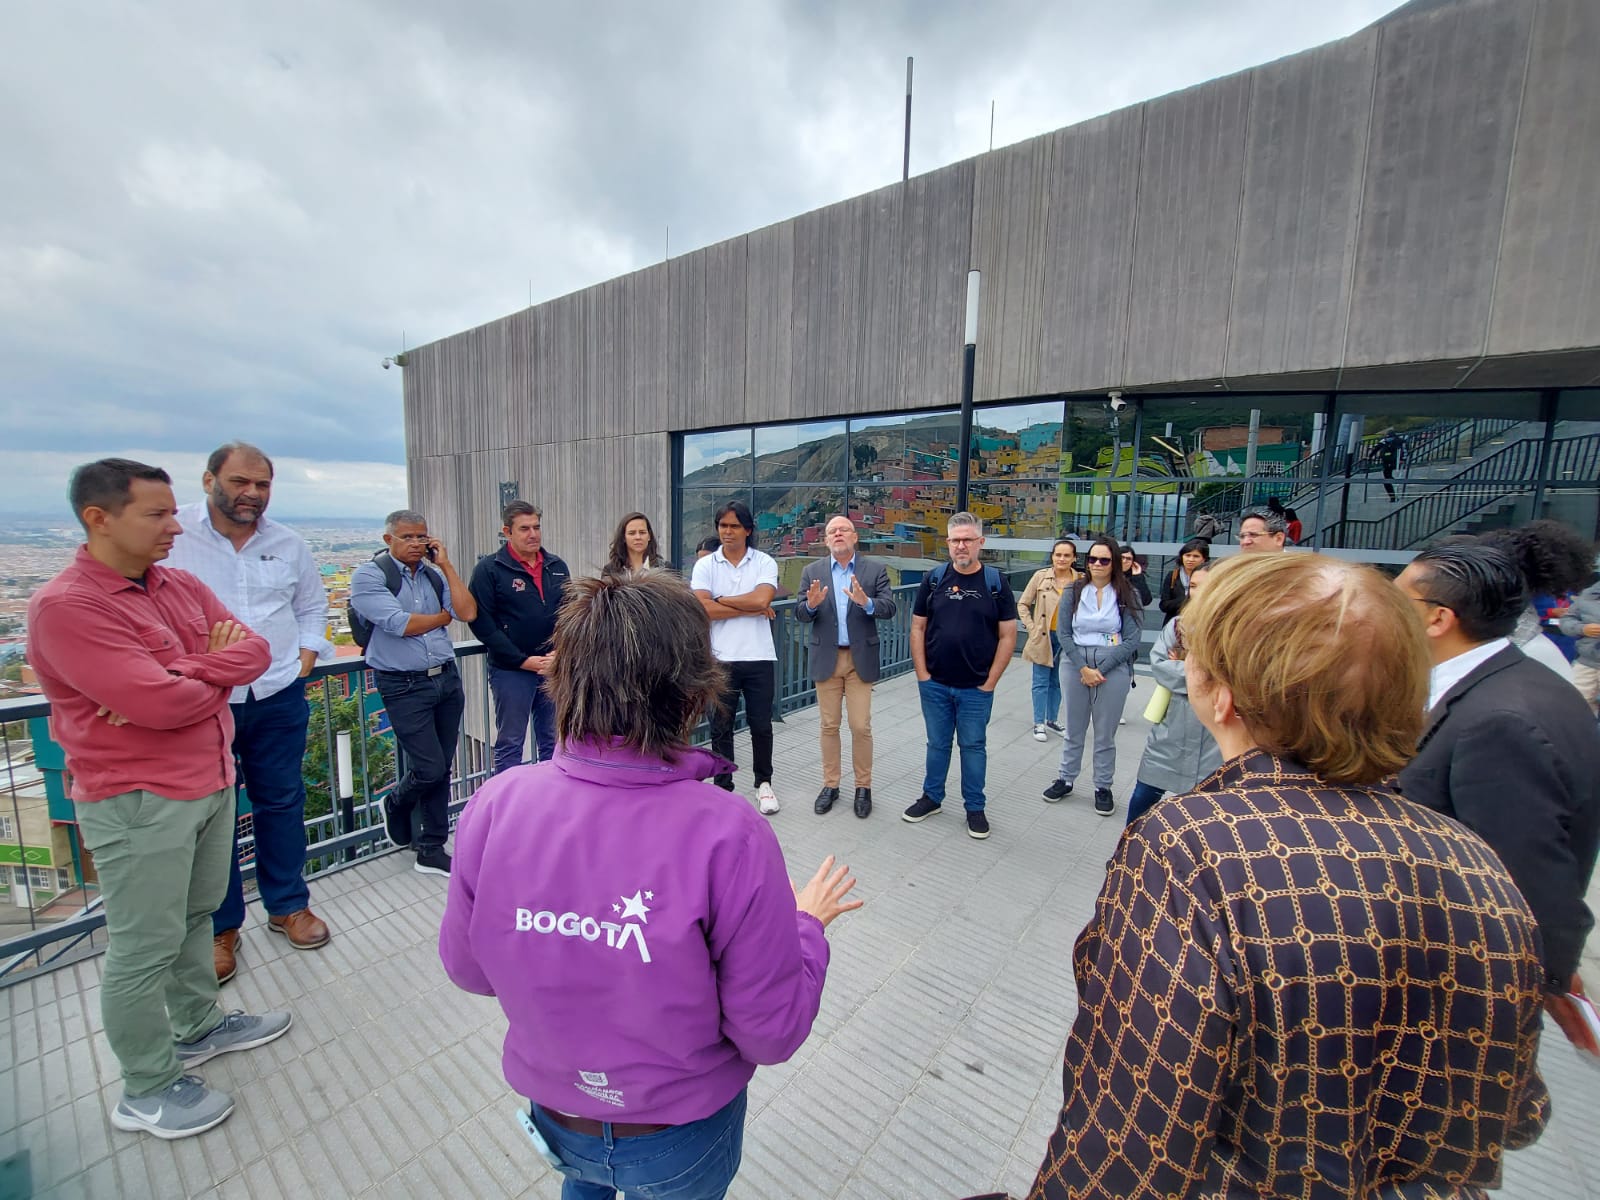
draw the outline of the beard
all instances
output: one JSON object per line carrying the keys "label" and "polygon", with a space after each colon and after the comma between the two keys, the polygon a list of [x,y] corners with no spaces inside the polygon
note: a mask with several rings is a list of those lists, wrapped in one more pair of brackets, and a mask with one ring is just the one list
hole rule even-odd
{"label": "beard", "polygon": [[217,512],[235,524],[244,525],[253,525],[264,511],[265,504],[229,500],[222,488],[219,486],[212,489],[210,499]]}

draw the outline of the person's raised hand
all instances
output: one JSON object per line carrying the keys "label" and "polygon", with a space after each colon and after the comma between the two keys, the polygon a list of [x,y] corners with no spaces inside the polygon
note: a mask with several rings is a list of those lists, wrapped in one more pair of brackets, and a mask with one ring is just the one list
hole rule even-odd
{"label": "person's raised hand", "polygon": [[824,927],[842,913],[861,908],[863,901],[857,899],[845,899],[846,894],[855,886],[856,880],[849,876],[849,867],[844,865],[835,866],[835,858],[830,854],[822,863],[813,877],[795,892],[796,908],[817,918]]}
{"label": "person's raised hand", "polygon": [[819,580],[813,579],[809,585],[806,593],[805,600],[808,609],[815,610],[819,607],[829,590],[821,584]]}

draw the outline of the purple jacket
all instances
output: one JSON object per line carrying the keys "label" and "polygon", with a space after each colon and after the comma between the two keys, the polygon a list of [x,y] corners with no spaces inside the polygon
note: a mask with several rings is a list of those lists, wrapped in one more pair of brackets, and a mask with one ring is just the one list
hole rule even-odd
{"label": "purple jacket", "polygon": [[512,1088],[544,1107],[600,1120],[682,1124],[710,1116],[746,1086],[757,1064],[779,1064],[792,1056],[808,1036],[819,1006],[830,952],[819,921],[798,911],[780,847],[768,822],[745,801],[701,780],[734,767],[706,751],[687,751],[672,765],[622,748],[584,744],[559,747],[553,760],[504,772],[475,793],[460,819],[439,948],[445,970],[458,987],[498,998],[509,1022],[502,1062]]}

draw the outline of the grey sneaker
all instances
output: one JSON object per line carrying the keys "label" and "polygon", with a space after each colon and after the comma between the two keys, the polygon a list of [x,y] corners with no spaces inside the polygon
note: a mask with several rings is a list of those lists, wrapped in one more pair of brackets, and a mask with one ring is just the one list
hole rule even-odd
{"label": "grey sneaker", "polygon": [[196,1066],[222,1054],[254,1048],[272,1041],[286,1033],[293,1021],[289,1012],[270,1012],[253,1016],[236,1009],[227,1015],[217,1027],[195,1041],[176,1044],[175,1049],[180,1063],[186,1068]]}
{"label": "grey sneaker", "polygon": [[199,1076],[185,1074],[157,1093],[134,1099],[126,1096],[111,1110],[110,1119],[113,1126],[120,1130],[132,1132],[144,1131],[162,1139],[171,1140],[197,1135],[215,1127],[231,1115],[235,1106],[233,1098],[227,1093],[207,1087]]}

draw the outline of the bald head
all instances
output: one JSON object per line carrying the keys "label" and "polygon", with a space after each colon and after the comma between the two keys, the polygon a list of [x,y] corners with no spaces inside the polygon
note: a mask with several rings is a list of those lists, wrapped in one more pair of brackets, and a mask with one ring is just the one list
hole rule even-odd
{"label": "bald head", "polygon": [[840,515],[830,519],[825,528],[824,539],[830,553],[836,560],[842,563],[847,562],[854,554],[858,539],[855,527],[848,517]]}

